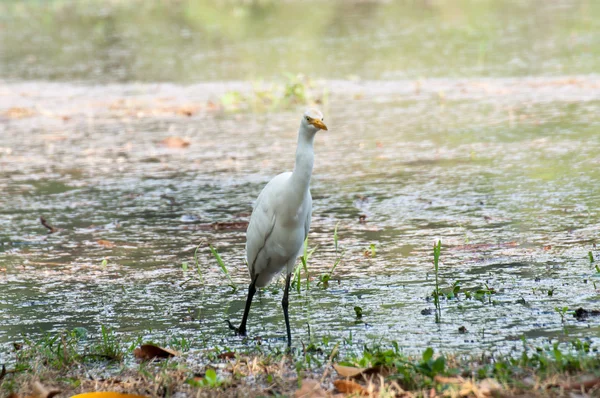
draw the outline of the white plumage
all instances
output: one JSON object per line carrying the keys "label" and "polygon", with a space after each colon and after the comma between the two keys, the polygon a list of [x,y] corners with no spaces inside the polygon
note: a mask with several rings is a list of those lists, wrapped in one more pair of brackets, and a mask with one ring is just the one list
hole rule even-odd
{"label": "white plumage", "polygon": [[318,130],[327,130],[320,111],[313,109],[305,111],[300,124],[294,171],[280,174],[271,180],[260,193],[251,216],[246,238],[246,258],[251,279],[245,311],[240,327],[236,328],[229,323],[230,327],[245,336],[247,319],[255,287],[264,287],[278,274],[285,269],[286,273],[286,285],[282,305],[284,313],[288,338],[288,347],[292,343],[287,308],[290,281],[297,259],[300,255],[310,227],[312,211],[312,199],[309,188],[314,162],[313,141]]}

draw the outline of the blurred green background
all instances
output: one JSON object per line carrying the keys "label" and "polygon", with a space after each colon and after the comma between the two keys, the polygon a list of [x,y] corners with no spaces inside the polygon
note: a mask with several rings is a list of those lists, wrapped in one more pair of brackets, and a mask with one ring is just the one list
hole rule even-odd
{"label": "blurred green background", "polygon": [[215,80],[271,79],[285,73],[303,73],[315,78],[410,79],[425,77],[515,76],[539,75],[587,74],[599,71],[600,2],[592,0],[552,1],[441,0],[421,0],[388,2],[336,1],[279,2],[273,1],[171,1],[145,0],[21,1],[5,0],[0,3],[1,77],[7,79],[75,80],[100,82],[153,81],[189,82]]}

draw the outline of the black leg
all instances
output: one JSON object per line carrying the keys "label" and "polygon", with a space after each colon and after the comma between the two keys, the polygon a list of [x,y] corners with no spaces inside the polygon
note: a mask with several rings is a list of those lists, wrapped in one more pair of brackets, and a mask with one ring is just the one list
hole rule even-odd
{"label": "black leg", "polygon": [[286,281],[284,293],[282,301],[282,305],[286,326],[288,346],[289,349],[291,346],[291,334],[289,321],[288,310],[289,303],[288,299],[291,280],[292,274],[287,274]]}
{"label": "black leg", "polygon": [[246,335],[246,325],[253,297],[256,292],[255,284],[258,277],[258,273],[252,281],[249,287],[245,308],[242,320],[239,328],[234,327],[229,320],[225,321],[228,323],[230,329],[234,330],[238,334],[244,336]]}

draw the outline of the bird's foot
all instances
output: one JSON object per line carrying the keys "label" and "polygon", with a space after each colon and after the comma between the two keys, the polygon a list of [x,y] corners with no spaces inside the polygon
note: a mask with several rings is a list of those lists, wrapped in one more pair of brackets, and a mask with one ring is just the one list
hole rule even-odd
{"label": "bird's foot", "polygon": [[226,320],[226,322],[231,330],[235,331],[237,335],[244,336],[246,336],[246,328],[244,327],[236,327],[228,320]]}

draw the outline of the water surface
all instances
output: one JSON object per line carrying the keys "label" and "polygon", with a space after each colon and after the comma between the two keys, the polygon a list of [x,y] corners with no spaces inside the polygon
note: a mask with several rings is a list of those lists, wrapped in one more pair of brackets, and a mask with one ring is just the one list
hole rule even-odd
{"label": "water surface", "polygon": [[[597,340],[600,320],[577,321],[568,314],[564,324],[554,307],[598,307],[600,281],[587,253],[598,257],[600,191],[600,77],[591,73],[600,67],[592,42],[598,38],[597,3],[584,1],[520,4],[487,2],[430,5],[319,3],[319,13],[299,11],[316,7],[310,3],[239,7],[216,18],[188,3],[149,3],[138,10],[112,1],[99,8],[57,1],[46,3],[2,2],[3,46],[0,104],[0,340],[2,363],[13,340],[83,325],[93,333],[106,324],[126,336],[142,336],[159,341],[184,336],[196,347],[249,345],[228,331],[224,319],[240,320],[249,279],[243,262],[244,228],[255,198],[271,177],[291,168],[302,103],[267,111],[248,106],[243,98],[254,98],[254,78],[286,84],[285,70],[312,76],[312,99],[320,99],[330,131],[318,134],[313,182],[314,214],[309,247],[319,246],[309,261],[310,287],[290,296],[292,332],[297,344],[313,339],[360,344],[395,340],[410,354],[429,346],[448,352],[505,352],[522,347],[521,337],[536,343],[577,337]],[[280,281],[258,295],[249,323],[250,337],[260,336],[267,347],[285,346]],[[432,244],[441,238],[443,244],[440,280],[444,289],[459,281],[463,291],[494,289],[492,297],[443,300],[441,324],[421,311],[433,308]],[[336,261],[333,235],[336,224],[343,258],[326,290],[316,284]],[[238,289],[233,292],[206,246],[210,243],[218,248]],[[190,143],[185,148],[169,148],[160,143],[169,136],[182,137]],[[320,23],[321,30],[284,29],[292,21]],[[226,106],[234,92],[241,97],[238,112]],[[50,234],[39,222],[40,215],[60,231]],[[136,12],[155,23],[127,23]],[[197,245],[202,282],[194,271],[194,252]],[[356,320],[354,306],[363,308],[363,320]],[[376,256],[364,255],[373,243]],[[319,63],[307,55],[319,54]]]}

